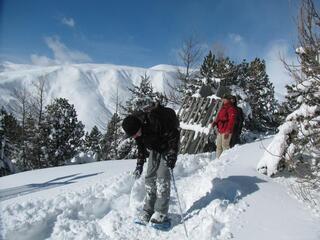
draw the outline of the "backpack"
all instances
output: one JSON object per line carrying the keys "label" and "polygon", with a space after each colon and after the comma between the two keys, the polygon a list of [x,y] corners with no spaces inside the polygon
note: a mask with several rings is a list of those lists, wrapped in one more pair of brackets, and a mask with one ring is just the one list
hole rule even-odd
{"label": "backpack", "polygon": [[150,120],[153,116],[154,117],[159,120],[162,126],[167,130],[175,129],[179,128],[180,122],[179,124],[179,120],[174,110],[170,108],[168,108],[160,105],[155,108],[151,110],[149,114],[148,113]]}

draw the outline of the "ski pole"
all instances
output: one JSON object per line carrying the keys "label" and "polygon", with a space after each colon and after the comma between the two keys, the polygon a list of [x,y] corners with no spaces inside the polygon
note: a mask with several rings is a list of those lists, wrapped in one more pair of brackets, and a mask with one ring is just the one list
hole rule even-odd
{"label": "ski pole", "polygon": [[169,170],[171,175],[173,186],[177,197],[178,203],[180,209],[180,213],[182,224],[183,222],[186,238],[186,239],[190,239],[188,237],[187,227],[186,229],[186,223],[185,223],[182,211],[182,209],[179,197],[178,191],[176,185],[174,176],[173,171],[174,170],[170,168]]}

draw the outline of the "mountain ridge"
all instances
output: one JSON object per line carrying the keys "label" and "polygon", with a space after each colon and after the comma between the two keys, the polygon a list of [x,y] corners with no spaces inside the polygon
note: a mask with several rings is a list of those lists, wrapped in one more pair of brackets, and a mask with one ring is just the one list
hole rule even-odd
{"label": "mountain ridge", "polygon": [[145,75],[150,76],[150,80],[154,90],[164,93],[168,91],[168,82],[175,82],[175,66],[165,65],[159,65],[149,68],[136,67],[120,65],[106,64],[70,64],[46,66],[42,66],[4,62],[0,67],[0,105],[6,106],[14,101],[13,92],[16,89],[21,89],[24,85],[30,93],[35,92],[32,83],[42,78],[46,80],[48,84],[48,88],[46,94],[45,103],[48,104],[55,98],[60,97],[67,98],[71,104],[75,106],[79,118],[85,125],[86,130],[89,131],[95,125],[101,128],[105,128],[112,115],[115,111],[115,100],[118,91],[120,101],[124,102],[130,95],[129,88],[139,84],[141,80],[141,76]]}

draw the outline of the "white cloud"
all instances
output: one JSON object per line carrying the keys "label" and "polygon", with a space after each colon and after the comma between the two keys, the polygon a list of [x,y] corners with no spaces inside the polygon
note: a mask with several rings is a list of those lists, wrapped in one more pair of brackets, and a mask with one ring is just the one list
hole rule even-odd
{"label": "white cloud", "polygon": [[47,66],[57,64],[57,62],[56,61],[45,56],[41,56],[34,54],[33,54],[29,57],[31,58],[31,62],[36,65],[45,66]]}
{"label": "white cloud", "polygon": [[237,61],[241,61],[248,58],[250,54],[249,53],[250,49],[246,40],[246,39],[239,34],[233,33],[229,33],[227,38],[225,42],[226,46],[227,54],[229,56],[233,59]]}
{"label": "white cloud", "polygon": [[93,60],[86,54],[77,50],[74,50],[70,49],[63,44],[58,37],[54,36],[56,37],[47,37],[46,36],[45,41],[48,47],[52,50],[54,58],[53,59],[49,58],[46,56],[41,56],[34,54],[30,57],[33,64],[40,65],[49,65],[58,64],[71,63],[90,62]]}
{"label": "white cloud", "polygon": [[241,35],[233,33],[231,33],[230,32],[229,37],[234,43],[239,43],[243,41],[243,37]]}
{"label": "white cloud", "polygon": [[72,18],[68,18],[64,17],[61,19],[61,23],[67,26],[72,28],[75,27],[75,20]]}
{"label": "white cloud", "polygon": [[293,81],[281,61],[281,58],[285,59],[286,62],[290,64],[297,64],[297,60],[295,55],[294,50],[287,42],[283,41],[278,41],[274,43],[268,48],[267,52],[264,58],[266,61],[266,70],[268,75],[270,79],[273,83],[275,88],[276,97],[281,101],[283,101],[286,94],[286,90],[285,85],[289,84]]}

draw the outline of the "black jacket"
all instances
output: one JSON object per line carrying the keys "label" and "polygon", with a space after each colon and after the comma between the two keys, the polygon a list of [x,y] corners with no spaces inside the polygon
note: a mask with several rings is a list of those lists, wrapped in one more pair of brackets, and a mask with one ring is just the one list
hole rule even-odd
{"label": "black jacket", "polygon": [[243,124],[244,120],[245,120],[243,111],[241,107],[236,106],[237,112],[236,120],[233,131],[232,136],[230,142],[230,147],[232,147],[237,144],[240,144],[240,137],[243,126]]}
{"label": "black jacket", "polygon": [[179,128],[179,121],[173,109],[160,106],[148,112],[139,112],[135,114],[142,122],[142,135],[135,139],[138,146],[138,159],[144,159],[148,157],[147,149],[156,151],[160,153],[165,153],[169,151],[173,151],[178,154],[179,146],[180,131]]}

